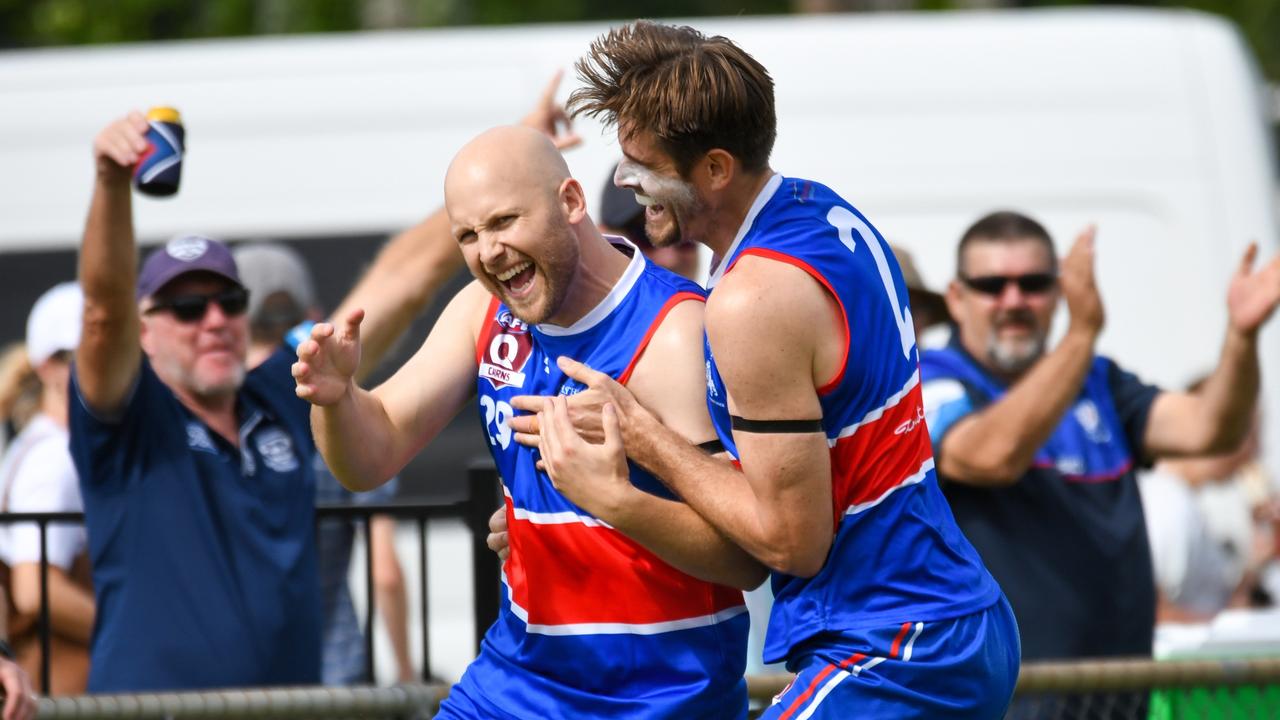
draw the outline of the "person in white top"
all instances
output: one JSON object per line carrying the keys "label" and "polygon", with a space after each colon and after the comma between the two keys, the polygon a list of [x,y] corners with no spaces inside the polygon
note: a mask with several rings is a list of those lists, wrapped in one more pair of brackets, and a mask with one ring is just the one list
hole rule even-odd
{"label": "person in white top", "polygon": [[1226,454],[1167,459],[1138,479],[1158,589],[1157,623],[1208,622],[1224,608],[1248,606],[1267,566],[1276,559],[1275,532],[1272,525],[1273,505],[1268,474],[1257,460],[1259,448],[1259,420],[1256,414],[1250,432],[1238,449]]}
{"label": "person in white top", "polygon": [[[29,315],[26,333],[26,349],[29,362],[40,383],[39,409],[8,446],[0,463],[0,511],[16,513],[33,512],[79,512],[83,510],[77,475],[68,449],[67,412],[71,352],[79,342],[83,297],[76,283],[64,283],[51,288],[38,299]],[[89,580],[85,530],[80,523],[52,523],[47,526],[46,547],[49,561],[48,590],[52,647],[50,687],[52,694],[82,694],[87,678],[87,652],[96,612]],[[39,639],[36,627],[40,609],[40,533],[35,522],[0,526],[0,559],[10,567],[10,636],[20,663],[39,685],[40,670]]]}

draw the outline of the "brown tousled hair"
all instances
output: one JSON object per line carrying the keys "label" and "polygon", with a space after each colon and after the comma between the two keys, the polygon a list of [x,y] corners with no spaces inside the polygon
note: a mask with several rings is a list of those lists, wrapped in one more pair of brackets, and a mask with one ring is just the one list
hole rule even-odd
{"label": "brown tousled hair", "polygon": [[716,36],[708,37],[690,27],[666,25],[642,20],[609,31],[592,43],[587,54],[577,62],[576,69],[585,86],[573,91],[567,104],[573,115],[602,116],[607,124],[628,124],[627,132],[646,130],[654,133],[661,148],[672,157],[681,175],[686,175],[700,156],[717,147],[731,153],[748,172],[765,170],[777,132],[772,78],[761,64],[727,38]]}

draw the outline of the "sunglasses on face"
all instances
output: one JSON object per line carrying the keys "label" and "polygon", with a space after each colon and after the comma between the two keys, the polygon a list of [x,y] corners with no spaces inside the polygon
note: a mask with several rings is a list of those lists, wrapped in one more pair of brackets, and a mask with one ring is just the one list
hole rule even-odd
{"label": "sunglasses on face", "polygon": [[249,294],[245,287],[233,286],[214,294],[200,294],[180,295],[157,301],[144,312],[150,314],[167,310],[178,320],[185,323],[197,322],[203,318],[210,302],[216,303],[224,314],[230,318],[246,312]]}
{"label": "sunglasses on face", "polygon": [[1039,294],[1047,292],[1056,285],[1057,277],[1051,273],[1032,273],[1023,275],[1009,276],[997,275],[959,278],[966,286],[979,293],[991,296],[998,296],[1003,293],[1008,284],[1012,283],[1017,285],[1022,294]]}

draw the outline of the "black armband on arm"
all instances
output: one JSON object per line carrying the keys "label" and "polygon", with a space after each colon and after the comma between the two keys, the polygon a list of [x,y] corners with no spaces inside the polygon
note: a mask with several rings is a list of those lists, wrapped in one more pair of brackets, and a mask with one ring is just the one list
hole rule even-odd
{"label": "black armband on arm", "polygon": [[799,434],[824,432],[821,419],[805,420],[752,420],[731,414],[732,429],[748,432],[766,434]]}
{"label": "black armband on arm", "polygon": [[715,455],[725,451],[725,448],[721,440],[717,438],[697,445],[694,447],[710,455]]}

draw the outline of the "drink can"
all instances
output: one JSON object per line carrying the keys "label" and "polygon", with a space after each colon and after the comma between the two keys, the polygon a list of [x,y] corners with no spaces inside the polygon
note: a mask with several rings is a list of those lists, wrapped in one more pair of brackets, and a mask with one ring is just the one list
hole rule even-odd
{"label": "drink can", "polygon": [[155,196],[169,196],[178,192],[183,157],[185,148],[185,134],[179,112],[171,107],[152,107],[146,115],[150,126],[146,134],[149,147],[135,167],[133,177],[135,186],[140,192]]}

